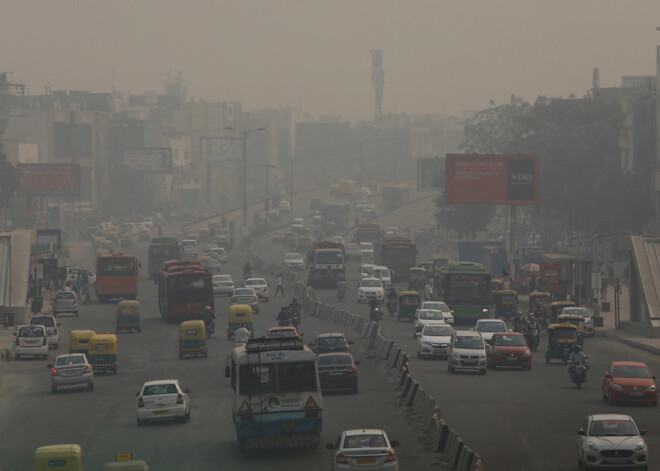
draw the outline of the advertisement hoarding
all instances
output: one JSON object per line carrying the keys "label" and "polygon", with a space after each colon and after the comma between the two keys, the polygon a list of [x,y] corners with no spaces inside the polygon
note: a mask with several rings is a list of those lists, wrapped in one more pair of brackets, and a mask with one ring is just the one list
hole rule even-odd
{"label": "advertisement hoarding", "polygon": [[422,191],[437,190],[444,187],[445,179],[445,161],[439,157],[433,158],[417,158],[417,190]]}
{"label": "advertisement hoarding", "polygon": [[539,168],[537,156],[503,155],[451,154],[447,154],[445,166],[446,180],[446,203],[451,204],[489,204],[532,205],[538,204],[539,184]]}
{"label": "advertisement hoarding", "polygon": [[148,173],[166,173],[171,174],[173,171],[173,165],[172,148],[141,148],[137,149],[124,149],[124,165],[126,169]]}
{"label": "advertisement hoarding", "polygon": [[69,197],[75,197],[80,196],[80,164],[23,164],[19,163],[17,166],[19,176],[18,187],[18,196],[56,197],[60,196]]}
{"label": "advertisement hoarding", "polygon": [[57,229],[38,229],[37,232],[37,247],[43,249],[48,249],[56,251],[61,249],[62,240],[61,235],[61,230]]}
{"label": "advertisement hoarding", "polygon": [[200,137],[200,157],[201,161],[207,163],[220,162],[230,160],[240,160],[242,157],[242,151],[241,142],[238,138],[232,137]]}

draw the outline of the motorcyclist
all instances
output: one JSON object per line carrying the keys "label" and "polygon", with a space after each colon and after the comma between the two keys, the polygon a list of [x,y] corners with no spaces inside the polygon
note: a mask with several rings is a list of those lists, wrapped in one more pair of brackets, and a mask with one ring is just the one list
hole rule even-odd
{"label": "motorcyclist", "polygon": [[514,319],[513,323],[515,332],[523,332],[523,331],[525,327],[525,321],[522,315],[522,311],[518,311],[515,318]]}
{"label": "motorcyclist", "polygon": [[246,327],[246,323],[242,321],[240,328],[235,331],[235,337],[236,345],[241,345],[247,343],[247,342],[250,337],[250,332]]}
{"label": "motorcyclist", "polygon": [[545,314],[543,309],[539,302],[537,303],[533,311],[533,317],[537,319],[542,318],[543,318]]}
{"label": "motorcyclist", "polygon": [[346,283],[345,280],[339,280],[336,285],[336,286],[338,293],[341,291],[343,295],[344,294],[345,294],[346,287]]}
{"label": "motorcyclist", "polygon": [[587,358],[586,354],[584,353],[579,345],[575,345],[568,359],[569,362],[568,371],[570,375],[572,370],[577,364],[583,364],[585,367],[585,376],[584,380],[586,381],[586,371],[588,371],[588,366],[586,362]]}
{"label": "motorcyclist", "polygon": [[380,312],[380,301],[379,301],[375,298],[370,301],[370,317],[374,317],[378,312],[377,317],[381,318],[380,317],[382,316],[382,312]]}
{"label": "motorcyclist", "polygon": [[277,315],[277,318],[278,324],[282,325],[286,325],[290,324],[291,318],[290,314],[286,306],[282,306],[280,311]]}
{"label": "motorcyclist", "polygon": [[288,310],[290,314],[292,320],[293,322],[294,313],[296,314],[297,320],[297,324],[299,324],[301,320],[301,306],[298,301],[295,297],[293,297],[291,302],[288,307]]}
{"label": "motorcyclist", "polygon": [[396,301],[398,297],[398,296],[393,286],[388,289],[387,296],[388,301]]}
{"label": "motorcyclist", "polygon": [[214,332],[215,328],[215,322],[216,316],[215,312],[211,308],[211,307],[207,305],[203,309],[201,316],[205,326],[205,330],[207,331],[207,336],[209,336]]}

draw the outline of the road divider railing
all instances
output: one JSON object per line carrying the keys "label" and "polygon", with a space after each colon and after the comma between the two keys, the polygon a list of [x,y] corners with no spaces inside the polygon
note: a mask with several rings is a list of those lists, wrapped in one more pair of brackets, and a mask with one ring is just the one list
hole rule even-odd
{"label": "road divider railing", "polygon": [[370,353],[369,357],[377,362],[385,368],[391,380],[398,404],[406,408],[409,421],[420,433],[419,437],[423,440],[426,447],[448,468],[453,471],[484,471],[484,464],[479,454],[466,445],[457,432],[442,420],[441,410],[435,398],[423,388],[415,376],[409,356],[395,341],[386,339],[378,323],[335,306],[317,301],[314,290],[298,279],[297,273],[278,264],[265,262],[252,251],[252,256],[255,268],[273,276],[282,274],[283,280],[293,286],[293,294],[303,306],[303,312],[319,319],[341,325],[358,334],[367,343]]}

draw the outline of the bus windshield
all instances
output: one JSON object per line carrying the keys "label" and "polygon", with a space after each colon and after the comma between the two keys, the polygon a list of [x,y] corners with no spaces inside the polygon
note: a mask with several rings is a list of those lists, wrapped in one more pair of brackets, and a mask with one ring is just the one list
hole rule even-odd
{"label": "bus windshield", "polygon": [[392,264],[405,263],[414,263],[416,260],[416,250],[415,246],[411,246],[389,247],[383,247],[382,255],[387,264],[394,263]]}
{"label": "bus windshield", "polygon": [[135,275],[135,262],[133,258],[111,258],[109,259],[102,259],[99,264],[98,273],[99,276],[131,276]]}
{"label": "bus windshield", "polygon": [[179,252],[180,250],[178,244],[170,244],[166,245],[154,245],[149,248],[149,254],[151,257],[164,258],[170,258],[174,259],[179,257]]}
{"label": "bus windshield", "polygon": [[488,299],[489,295],[490,281],[488,275],[464,274],[448,275],[445,285],[445,302],[449,303],[474,302],[483,299]]}
{"label": "bus windshield", "polygon": [[254,365],[242,365],[239,369],[239,382],[240,386],[239,390],[240,394],[279,393],[311,391],[317,390],[316,369],[313,361],[303,362]]}
{"label": "bus windshield", "polygon": [[342,253],[338,251],[339,252],[317,252],[315,255],[315,264],[343,264],[343,257]]}
{"label": "bus windshield", "polygon": [[173,276],[168,279],[168,288],[170,293],[179,301],[186,302],[196,301],[202,295],[206,295],[211,289],[210,281],[207,275],[203,274],[182,274],[177,276]]}

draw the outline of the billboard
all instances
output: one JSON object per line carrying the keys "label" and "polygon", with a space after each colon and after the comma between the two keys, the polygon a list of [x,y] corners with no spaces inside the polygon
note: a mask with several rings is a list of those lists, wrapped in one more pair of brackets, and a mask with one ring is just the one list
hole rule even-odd
{"label": "billboard", "polygon": [[37,232],[37,247],[41,249],[51,249],[55,251],[60,250],[62,243],[61,230],[57,229],[38,229]]}
{"label": "billboard", "polygon": [[242,154],[241,139],[234,137],[200,137],[200,156],[201,162],[209,163],[226,161],[229,160],[238,160],[242,159]]}
{"label": "billboard", "polygon": [[23,164],[19,163],[17,166],[19,176],[18,185],[18,195],[22,196],[59,197],[57,196],[73,197],[80,196],[80,164]]}
{"label": "billboard", "polygon": [[539,184],[539,168],[537,156],[505,155],[451,154],[447,154],[445,167],[446,179],[446,203],[451,204],[490,204],[527,205],[538,204]]}
{"label": "billboard", "polygon": [[172,148],[141,148],[137,149],[126,149],[123,151],[124,157],[124,168],[131,170],[148,173],[167,173],[171,174],[173,171],[173,165]]}
{"label": "billboard", "polygon": [[417,190],[422,191],[437,190],[442,189],[445,185],[445,161],[439,157],[433,158],[417,158]]}

